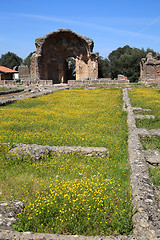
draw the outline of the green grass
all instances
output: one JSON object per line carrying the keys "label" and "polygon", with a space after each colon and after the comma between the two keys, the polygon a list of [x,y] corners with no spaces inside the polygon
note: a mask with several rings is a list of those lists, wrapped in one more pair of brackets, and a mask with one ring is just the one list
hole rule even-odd
{"label": "green grass", "polygon": [[19,222],[15,229],[22,231],[27,231],[66,234],[97,235],[113,235],[128,234],[132,233],[132,213],[127,146],[127,132],[126,113],[122,111],[122,96],[121,89],[98,89],[86,91],[78,90],[62,91],[35,99],[29,99],[4,107],[0,109],[1,116],[0,120],[1,142],[11,142],[34,143],[46,145],[91,146],[100,146],[107,147],[109,151],[109,157],[102,158],[96,157],[86,157],[74,154],[47,156],[43,160],[36,161],[29,158],[10,158],[8,155],[8,147],[2,144],[1,149],[0,161],[1,165],[0,174],[0,187],[1,191],[0,200],[5,200],[18,199],[24,201],[25,208],[19,216]]}
{"label": "green grass", "polygon": [[144,150],[149,150],[147,149],[156,150],[160,150],[160,136],[156,136],[152,137],[145,137],[141,138],[141,142]]}
{"label": "green grass", "polygon": [[155,186],[159,186],[160,184],[160,168],[149,168],[150,175],[152,176],[152,181]]}
{"label": "green grass", "polygon": [[[138,128],[154,129],[156,129],[160,128],[160,119],[157,115],[155,119],[150,119],[136,120],[136,124]],[[151,113],[144,113],[146,114],[142,114],[144,115],[148,114],[147,115]]]}

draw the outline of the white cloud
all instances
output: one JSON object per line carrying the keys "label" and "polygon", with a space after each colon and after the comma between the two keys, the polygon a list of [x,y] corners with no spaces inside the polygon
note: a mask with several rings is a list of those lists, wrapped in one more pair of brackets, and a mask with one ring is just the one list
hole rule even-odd
{"label": "white cloud", "polygon": [[71,20],[62,18],[54,17],[49,17],[40,15],[28,14],[15,13],[14,15],[21,17],[23,17],[27,18],[40,20],[51,21],[61,23],[59,22],[63,23],[76,25],[80,25],[84,26],[91,27],[97,30],[108,31],[115,33],[124,34],[130,34],[132,35],[136,33],[134,32],[125,30],[117,28],[105,26],[103,25],[86,22],[73,20]]}
{"label": "white cloud", "polygon": [[133,39],[129,39],[132,40],[137,37],[143,36],[147,36],[147,37],[152,39],[152,38],[156,40],[157,39],[158,41],[159,37],[159,36],[148,35],[142,34],[143,32],[149,28],[154,24],[160,20],[160,16],[157,17],[153,19],[139,31],[136,33],[135,34],[132,38]]}

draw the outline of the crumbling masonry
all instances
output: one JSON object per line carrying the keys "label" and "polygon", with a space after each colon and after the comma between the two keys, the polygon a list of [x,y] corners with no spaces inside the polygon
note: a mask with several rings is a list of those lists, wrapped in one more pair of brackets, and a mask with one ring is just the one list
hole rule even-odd
{"label": "crumbling masonry", "polygon": [[76,80],[85,79],[96,79],[98,76],[98,58],[96,54],[92,52],[94,44],[92,40],[83,36],[81,36],[74,32],[68,29],[60,29],[50,33],[41,38],[37,38],[35,41],[36,49],[36,53],[33,54],[31,58],[31,78],[34,80],[52,80],[52,84],[59,83],[66,83],[68,79],[66,77],[66,59],[70,57],[74,58],[76,62]]}
{"label": "crumbling masonry", "polygon": [[140,81],[145,84],[155,84],[155,83],[160,85],[160,56],[153,57],[151,52],[149,52],[146,57],[147,58],[142,58],[140,64]]}

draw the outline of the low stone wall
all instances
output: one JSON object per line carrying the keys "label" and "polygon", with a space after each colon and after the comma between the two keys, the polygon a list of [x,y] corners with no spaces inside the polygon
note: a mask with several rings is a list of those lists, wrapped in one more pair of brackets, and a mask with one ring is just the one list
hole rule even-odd
{"label": "low stone wall", "polygon": [[141,82],[142,84],[151,86],[154,85],[160,86],[160,79],[152,79],[148,78],[150,79],[141,80]]}
{"label": "low stone wall", "polygon": [[86,87],[107,87],[115,85],[118,86],[128,86],[129,84],[129,80],[112,80],[108,78],[101,78],[103,79],[91,80],[68,80],[68,82],[69,88]]}
{"label": "low stone wall", "polygon": [[12,85],[10,86],[14,85],[17,85],[17,82],[13,80],[0,80],[0,85]]}
{"label": "low stone wall", "polygon": [[51,80],[33,80],[35,81],[32,80],[22,79],[21,82],[22,85],[28,85],[26,86],[33,85],[43,85],[44,86],[49,85],[53,85],[53,81]]}
{"label": "low stone wall", "polygon": [[27,232],[20,232],[5,230],[1,230],[0,228],[0,240],[146,240],[144,239],[139,239],[132,236],[116,236],[118,237],[110,236],[91,236],[73,235],[68,235],[50,234],[39,233]]}
{"label": "low stone wall", "polygon": [[91,157],[95,156],[104,157],[110,154],[107,148],[101,147],[90,147],[72,146],[45,146],[33,144],[28,144],[16,143],[13,145],[17,146],[10,150],[9,154],[12,156],[29,156],[33,158],[38,160],[46,155],[52,153],[50,154],[65,153],[63,154],[72,153],[77,153],[86,156]]}
{"label": "low stone wall", "polygon": [[15,80],[0,80],[0,85],[8,85],[13,86],[19,84],[27,86],[32,85],[42,85],[44,86],[49,85],[53,85],[53,81],[51,80],[31,80],[31,78],[25,77],[27,78],[22,78],[22,79],[17,81]]}
{"label": "low stone wall", "polygon": [[13,224],[17,224],[18,223],[17,214],[20,213],[23,208],[24,207],[23,202],[16,200],[12,200],[14,201],[1,201],[0,204],[0,229],[7,230],[13,230]]}
{"label": "low stone wall", "polygon": [[[99,87],[120,86],[128,86],[129,84],[129,80],[125,79],[112,80],[108,78],[101,78],[103,79],[99,79],[95,80],[96,79],[88,80],[68,80],[68,84],[69,88],[86,87]],[[0,80],[0,84],[3,85],[8,85],[13,86],[19,84],[28,86],[33,85],[38,85],[49,86],[53,85],[53,80],[40,80],[22,79],[18,82],[14,80]]]}

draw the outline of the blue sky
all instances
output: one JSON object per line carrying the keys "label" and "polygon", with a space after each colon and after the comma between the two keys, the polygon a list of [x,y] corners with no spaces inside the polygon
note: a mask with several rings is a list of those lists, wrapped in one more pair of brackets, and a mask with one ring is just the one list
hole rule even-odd
{"label": "blue sky", "polygon": [[98,52],[104,57],[108,57],[109,53],[118,48],[127,45],[138,48],[145,48],[149,47],[158,52],[160,52],[160,0],[136,0],[132,1],[122,0],[73,0],[55,0],[26,0],[28,1],[18,0],[15,1],[11,0],[1,1],[0,16],[0,21],[1,25],[0,34],[0,55],[8,52],[9,51],[13,52],[24,59],[30,52],[35,51],[35,38],[43,36],[50,32],[58,30],[60,28],[68,28],[76,32],[81,35],[91,38],[94,42],[94,52]]}

